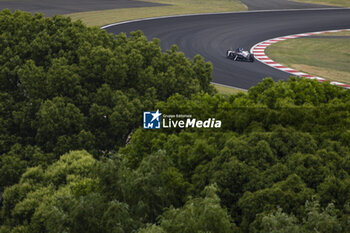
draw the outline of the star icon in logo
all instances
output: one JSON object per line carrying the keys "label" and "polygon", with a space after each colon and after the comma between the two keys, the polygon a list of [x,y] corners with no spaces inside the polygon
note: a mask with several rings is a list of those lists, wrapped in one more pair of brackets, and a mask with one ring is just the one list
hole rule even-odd
{"label": "star icon in logo", "polygon": [[159,116],[161,116],[161,113],[159,113],[159,108],[156,112],[151,114],[153,117],[151,121],[152,122],[157,119],[158,122],[159,120]]}

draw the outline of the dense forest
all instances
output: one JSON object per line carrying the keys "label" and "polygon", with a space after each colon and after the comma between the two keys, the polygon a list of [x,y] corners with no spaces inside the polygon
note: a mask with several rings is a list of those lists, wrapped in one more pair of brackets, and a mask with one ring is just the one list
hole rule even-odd
{"label": "dense forest", "polygon": [[[228,96],[217,94],[210,82],[212,78],[212,65],[199,56],[189,59],[174,45],[170,50],[163,52],[157,39],[149,41],[139,30],[128,37],[124,34],[113,36],[98,28],[89,27],[61,16],[46,18],[42,15],[3,10],[0,15],[0,232],[130,232],[147,233],[244,232],[301,233],[314,232],[350,232],[350,91],[326,83],[293,77],[286,81],[275,82],[269,77],[247,92]],[[142,128],[142,112],[158,109],[164,114],[190,114],[199,119],[215,118],[222,121],[221,129],[171,129],[149,130]]]}

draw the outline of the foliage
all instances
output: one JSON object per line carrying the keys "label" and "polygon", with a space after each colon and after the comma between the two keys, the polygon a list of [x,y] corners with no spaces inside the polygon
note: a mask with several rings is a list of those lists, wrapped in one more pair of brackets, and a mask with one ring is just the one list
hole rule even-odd
{"label": "foliage", "polygon": [[[143,110],[151,110],[157,102],[177,93],[188,97],[192,94],[202,91],[214,93],[214,88],[210,85],[212,66],[198,55],[192,60],[187,59],[174,44],[171,50],[162,53],[159,39],[148,41],[141,31],[134,32],[128,37],[124,34],[114,36],[96,27],[86,27],[80,22],[73,22],[68,18],[57,16],[46,18],[40,14],[33,15],[18,11],[12,14],[9,10],[2,10],[0,14],[0,152],[0,173],[9,176],[0,184],[0,190],[9,185],[16,183],[26,167],[54,161],[61,155],[72,150],[85,149],[97,157],[117,150],[124,145],[129,134],[140,125]],[[31,157],[42,157],[40,163]]]}
{"label": "foliage", "polygon": [[39,166],[30,168],[23,174],[19,183],[7,189],[4,194],[4,199],[2,211],[2,216],[9,220],[13,217],[15,221],[6,223],[17,225],[12,230],[14,233],[16,230],[34,232],[130,232],[139,224],[130,217],[128,204],[126,204],[115,200],[107,201],[103,195],[98,192],[99,188],[99,179],[90,175],[96,163],[92,156],[85,151],[74,151],[64,155],[56,162],[44,169]]}
{"label": "foliage", "polygon": [[262,228],[261,232],[265,233],[269,232],[273,233],[278,232],[288,233],[289,232],[335,232],[345,232],[340,223],[336,217],[336,210],[331,202],[325,209],[321,209],[318,201],[308,202],[305,203],[305,207],[307,215],[301,222],[296,217],[292,215],[290,216],[282,211],[279,207],[277,211],[262,218]]}
{"label": "foliage", "polygon": [[[236,228],[226,210],[220,206],[220,200],[216,193],[217,188],[213,185],[206,187],[203,191],[205,195],[204,198],[197,198],[188,200],[182,208],[176,209],[172,207],[165,211],[160,218],[160,227],[159,231],[162,231],[171,233],[182,232],[186,233],[197,232],[236,232]],[[151,232],[157,229],[153,225],[146,230],[142,230],[141,232]]]}
{"label": "foliage", "polygon": [[[158,40],[149,41],[138,31],[128,38],[122,34],[115,38],[96,28],[89,28],[59,16],[50,18],[18,12],[2,11],[0,15],[0,127],[0,169],[1,193],[0,232],[246,232],[350,232],[350,91],[331,85],[311,80],[292,78],[285,82],[266,79],[247,92],[229,96],[213,95],[209,84],[211,77],[211,66],[198,56],[190,61],[174,47],[165,53],[161,52]],[[142,110],[160,109],[163,114],[190,114],[195,118],[203,120],[214,118],[222,121],[222,129],[174,129],[146,130],[141,128],[142,112]],[[131,139],[125,146],[128,135]]]}
{"label": "foliage", "polygon": [[[158,103],[157,108],[162,109],[163,114],[190,113],[197,119],[206,119],[210,117],[223,120],[223,126],[220,130],[212,129],[193,129],[179,130],[164,129],[157,131],[138,130],[134,133],[130,144],[120,150],[128,166],[136,170],[150,154],[165,149],[176,167],[193,187],[187,195],[198,196],[206,186],[214,183],[218,185],[218,194],[221,204],[226,208],[242,232],[260,232],[262,217],[281,207],[288,215],[279,214],[281,221],[287,222],[286,232],[302,229],[310,233],[314,227],[301,226],[297,225],[310,214],[308,219],[321,224],[323,216],[319,210],[312,212],[306,203],[316,198],[324,209],[331,203],[336,214],[331,215],[335,223],[330,231],[336,232],[340,229],[346,229],[349,219],[349,168],[348,163],[350,143],[346,140],[349,128],[349,92],[325,83],[321,84],[310,80],[292,78],[286,82],[275,83],[270,79],[265,80],[257,86],[250,89],[247,95],[239,94],[227,97],[198,94],[189,99],[180,95],[174,95],[165,102]],[[158,229],[155,225],[145,229]],[[313,215],[317,220],[311,220]]]}
{"label": "foliage", "polygon": [[[190,98],[177,94],[171,97],[165,102],[159,102],[156,107],[162,110],[163,114],[188,113],[199,119],[214,117],[223,121],[222,129],[186,129],[181,131],[174,129],[149,130],[137,129],[127,146],[96,161],[85,151],[76,151],[62,156],[56,163],[48,164],[39,149],[14,147],[8,155],[18,154],[25,157],[33,154],[25,151],[37,151],[27,164],[15,163],[18,167],[35,166],[26,170],[17,184],[5,189],[2,210],[3,231],[96,232],[235,232],[315,232],[347,232],[350,220],[349,177],[349,144],[347,139],[349,128],[349,92],[327,84],[320,84],[314,81],[293,78],[286,82],[275,83],[268,79],[251,89],[248,94],[237,94],[227,98],[219,95],[213,96],[203,93],[194,95]],[[56,98],[48,102],[49,109],[56,103],[59,108],[67,108],[68,104]],[[69,117],[72,126],[82,122]],[[54,122],[59,124],[62,113]]]}

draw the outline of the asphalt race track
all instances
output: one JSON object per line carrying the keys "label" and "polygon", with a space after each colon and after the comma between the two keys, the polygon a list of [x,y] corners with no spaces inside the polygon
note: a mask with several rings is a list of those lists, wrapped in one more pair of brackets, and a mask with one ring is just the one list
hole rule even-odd
{"label": "asphalt race track", "polygon": [[113,26],[106,28],[108,32],[117,34],[121,32],[127,32],[138,30],[142,30],[149,39],[156,37],[161,39],[162,49],[169,49],[173,43],[179,45],[180,51],[183,51],[187,57],[192,58],[195,54],[200,54],[213,63],[213,82],[246,89],[255,85],[265,77],[271,77],[276,80],[289,78],[289,74],[275,69],[265,65],[257,61],[253,63],[234,61],[226,59],[225,54],[226,50],[230,48],[242,47],[248,50],[257,43],[271,38],[300,33],[326,30],[350,28],[350,9],[332,9],[306,10],[289,10],[216,14],[165,18],[126,23]]}
{"label": "asphalt race track", "polygon": [[[330,6],[308,4],[284,0],[240,0],[247,5],[250,12],[215,14],[166,18],[126,23],[108,27],[107,31],[113,33],[127,32],[138,30],[142,30],[149,39],[156,37],[161,39],[163,49],[168,49],[173,44],[177,44],[187,57],[192,58],[195,54],[200,54],[213,63],[214,68],[213,75],[213,82],[246,89],[257,84],[263,77],[272,77],[276,80],[289,78],[289,74],[274,69],[259,62],[250,63],[246,62],[234,62],[225,58],[225,51],[230,48],[242,47],[248,50],[255,44],[261,41],[275,37],[299,33],[325,30],[350,28],[350,9],[326,9]],[[161,4],[132,0],[63,0],[59,1],[53,0],[0,0],[0,9],[8,8],[12,10],[19,9],[31,12],[41,12],[48,16],[76,12],[122,8],[147,7],[157,6]],[[264,10],[260,12],[252,12],[252,10]],[[318,10],[314,8],[325,8]],[[276,11],[265,11],[267,10],[278,10]],[[280,10],[281,9],[292,9],[290,10]]]}
{"label": "asphalt race track", "polygon": [[316,8],[329,8],[330,6],[323,5],[311,4],[304,3],[291,1],[285,0],[239,0],[248,7],[248,10],[271,10],[276,9],[274,10],[281,9],[297,9]]}
{"label": "asphalt race track", "polygon": [[51,16],[59,14],[67,14],[77,12],[91,11],[124,8],[148,7],[159,6],[163,4],[161,4],[132,0],[58,0],[60,1],[54,0],[0,0],[0,10],[8,8],[13,11],[18,9],[23,11],[27,11],[33,13],[39,12],[44,14],[47,16]]}

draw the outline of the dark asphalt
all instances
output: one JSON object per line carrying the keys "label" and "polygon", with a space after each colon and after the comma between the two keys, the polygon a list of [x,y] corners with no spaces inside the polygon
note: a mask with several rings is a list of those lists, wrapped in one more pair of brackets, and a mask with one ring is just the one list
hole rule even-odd
{"label": "dark asphalt", "polygon": [[108,32],[117,34],[121,32],[128,32],[138,30],[142,30],[149,39],[156,37],[161,39],[162,49],[169,49],[173,43],[179,45],[180,50],[184,52],[187,57],[191,58],[198,53],[204,56],[207,61],[211,61],[214,67],[213,76],[213,82],[247,89],[248,88],[255,85],[265,77],[272,77],[276,80],[289,78],[288,74],[265,65],[257,61],[253,63],[233,61],[225,58],[225,53],[228,48],[242,47],[248,50],[255,44],[261,41],[276,37],[293,34],[325,30],[350,28],[350,9],[335,9],[331,10],[315,10],[252,12],[219,14],[197,16],[175,17],[170,18],[149,20],[117,25],[106,29]]}
{"label": "dark asphalt", "polygon": [[61,14],[67,14],[77,12],[91,11],[122,8],[150,7],[156,6],[160,6],[161,4],[132,0],[58,0],[12,0],[4,1],[0,0],[0,10],[8,8],[13,11],[17,10],[17,9],[34,13],[38,12],[43,13],[47,16],[51,16]]}
{"label": "dark asphalt", "polygon": [[263,10],[284,9],[296,9],[317,8],[327,8],[331,7],[333,8],[334,6],[319,5],[315,4],[311,4],[296,2],[285,0],[241,0],[241,2],[248,6],[248,10]]}

